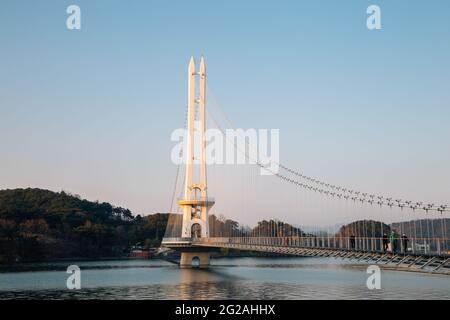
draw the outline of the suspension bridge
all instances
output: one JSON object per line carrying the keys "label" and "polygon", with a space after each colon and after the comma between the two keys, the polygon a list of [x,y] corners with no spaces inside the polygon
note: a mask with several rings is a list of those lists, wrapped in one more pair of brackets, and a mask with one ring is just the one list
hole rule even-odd
{"label": "suspension bridge", "polygon": [[[209,213],[217,201],[208,195],[206,154],[206,70],[203,56],[197,72],[194,59],[191,58],[188,69],[188,98],[184,157],[185,161],[184,179],[181,179],[182,185],[181,195],[175,202],[175,197],[181,169],[178,165],[170,212],[170,216],[162,246],[181,252],[180,267],[191,267],[194,259],[198,259],[200,267],[209,267],[211,253],[223,249],[229,249],[270,253],[295,256],[330,257],[349,260],[361,263],[388,265],[413,270],[425,270],[431,272],[450,273],[450,242],[448,238],[449,215],[450,209],[448,205],[428,202],[400,199],[393,196],[371,193],[340,185],[332,184],[305,174],[282,163],[276,163],[277,171],[271,171],[270,167],[251,157],[246,140],[244,148],[233,141],[229,143],[256,167],[267,170],[282,183],[302,192],[314,194],[322,198],[345,203],[352,206],[366,206],[378,208],[379,212],[363,219],[344,217],[348,222],[331,231],[322,227],[308,228],[302,227],[298,224],[283,222],[278,219],[260,220],[255,227],[244,226],[233,220],[224,218],[219,218]],[[411,212],[409,219],[402,219],[390,224],[383,222],[383,214],[386,210],[397,212]],[[224,133],[223,127],[210,115],[211,119],[219,130]],[[174,202],[182,213],[172,213]],[[226,117],[227,125],[233,128],[230,120]]]}

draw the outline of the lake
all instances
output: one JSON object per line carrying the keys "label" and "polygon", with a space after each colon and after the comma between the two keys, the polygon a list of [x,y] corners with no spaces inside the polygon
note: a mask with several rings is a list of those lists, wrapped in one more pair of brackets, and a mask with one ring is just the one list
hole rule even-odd
{"label": "lake", "polygon": [[[365,284],[370,275],[366,273],[367,265],[353,263],[331,258],[288,258],[213,258],[211,267],[207,269],[179,269],[177,265],[161,260],[82,261],[28,264],[18,265],[14,271],[4,271],[0,273],[0,299],[183,299],[450,299],[450,276],[411,272],[381,270],[381,290],[369,290]],[[65,272],[68,265],[78,265],[81,270],[81,290],[67,290],[66,281],[70,275]]]}

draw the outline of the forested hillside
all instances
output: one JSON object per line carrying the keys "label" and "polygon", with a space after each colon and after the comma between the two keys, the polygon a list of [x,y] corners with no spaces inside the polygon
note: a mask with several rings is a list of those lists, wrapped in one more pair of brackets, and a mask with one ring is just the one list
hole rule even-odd
{"label": "forested hillside", "polygon": [[131,245],[139,244],[151,246],[159,244],[164,234],[168,218],[168,214],[156,214],[143,217],[139,215],[133,216],[129,209],[115,207],[108,203],[92,202],[64,192],[57,193],[48,190],[28,189],[0,190],[0,262],[8,262],[28,260],[43,260],[59,258],[71,258],[78,257],[82,258],[111,257],[123,255]]}

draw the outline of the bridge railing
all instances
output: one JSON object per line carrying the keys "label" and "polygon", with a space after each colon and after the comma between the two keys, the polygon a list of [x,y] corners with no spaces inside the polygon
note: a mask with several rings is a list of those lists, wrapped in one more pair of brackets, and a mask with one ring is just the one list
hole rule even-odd
{"label": "bridge railing", "polygon": [[408,254],[417,254],[447,256],[449,255],[449,243],[448,239],[442,238],[408,238],[406,245],[401,238],[397,238],[393,243],[385,238],[371,237],[358,237],[309,236],[305,237],[220,237],[200,238],[193,241],[193,244],[209,244],[224,245],[229,244],[251,246],[269,246],[286,247],[334,249],[362,251],[369,252],[390,252]]}

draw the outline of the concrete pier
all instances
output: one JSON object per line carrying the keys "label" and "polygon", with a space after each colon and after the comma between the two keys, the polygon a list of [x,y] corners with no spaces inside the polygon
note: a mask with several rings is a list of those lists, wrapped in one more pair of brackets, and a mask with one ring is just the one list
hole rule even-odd
{"label": "concrete pier", "polygon": [[183,252],[181,253],[180,266],[182,268],[193,268],[193,261],[196,257],[197,258],[199,259],[199,263],[198,267],[200,268],[204,268],[209,267],[210,263],[210,253],[208,252]]}

